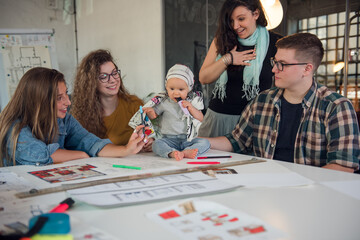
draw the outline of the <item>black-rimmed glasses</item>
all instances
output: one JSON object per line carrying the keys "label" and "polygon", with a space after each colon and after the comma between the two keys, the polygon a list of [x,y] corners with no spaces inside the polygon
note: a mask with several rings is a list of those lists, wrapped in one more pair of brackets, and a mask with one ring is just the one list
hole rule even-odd
{"label": "black-rimmed glasses", "polygon": [[284,67],[284,66],[299,65],[306,65],[309,63],[293,63],[285,64],[275,60],[274,58],[271,58],[270,61],[272,67],[274,67],[276,64],[276,66],[279,71],[283,71]]}
{"label": "black-rimmed glasses", "polygon": [[110,76],[111,76],[115,79],[119,79],[121,75],[121,71],[120,70],[116,70],[114,71],[110,74],[103,73],[101,74],[100,75],[98,79],[103,83],[109,82],[110,80]]}

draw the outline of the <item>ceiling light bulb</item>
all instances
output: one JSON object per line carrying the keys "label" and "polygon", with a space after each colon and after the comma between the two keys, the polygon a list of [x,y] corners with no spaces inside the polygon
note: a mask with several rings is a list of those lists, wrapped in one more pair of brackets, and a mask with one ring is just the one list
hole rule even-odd
{"label": "ceiling light bulb", "polygon": [[269,7],[274,5],[276,0],[261,0],[262,5],[265,6],[269,6]]}
{"label": "ceiling light bulb", "polygon": [[283,18],[283,9],[281,4],[279,0],[261,0],[265,14],[268,24],[266,27],[268,30],[276,28],[281,22]]}
{"label": "ceiling light bulb", "polygon": [[341,70],[344,66],[345,65],[344,62],[339,62],[335,64],[333,68],[333,72],[335,73]]}

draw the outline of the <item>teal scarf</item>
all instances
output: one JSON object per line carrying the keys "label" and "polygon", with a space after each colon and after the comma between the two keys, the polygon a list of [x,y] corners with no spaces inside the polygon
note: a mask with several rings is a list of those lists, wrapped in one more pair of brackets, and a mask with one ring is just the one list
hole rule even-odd
{"label": "teal scarf", "polygon": [[[258,95],[260,90],[259,85],[259,78],[264,60],[267,53],[268,48],[269,44],[269,33],[265,27],[257,26],[256,30],[251,36],[246,39],[242,39],[238,38],[239,43],[244,46],[251,46],[256,45],[256,58],[250,61],[251,66],[245,66],[243,73],[243,79],[244,83],[243,85],[244,97],[249,101]],[[215,85],[213,91],[214,99],[216,96],[223,101],[226,96],[225,90],[228,79],[227,70],[225,70],[220,76]],[[219,54],[216,59],[216,61],[223,57]]]}

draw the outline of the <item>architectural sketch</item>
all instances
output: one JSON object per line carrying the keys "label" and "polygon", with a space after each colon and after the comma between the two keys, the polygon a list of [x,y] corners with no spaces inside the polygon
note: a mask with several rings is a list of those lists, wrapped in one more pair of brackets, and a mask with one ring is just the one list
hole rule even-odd
{"label": "architectural sketch", "polygon": [[56,58],[54,36],[53,30],[36,30],[32,31],[24,29],[25,30],[0,29],[0,85],[2,86],[0,90],[0,110],[4,108],[14,93],[19,81],[26,71],[34,67],[38,67],[57,68],[57,60]]}
{"label": "architectural sketch", "polygon": [[1,52],[4,62],[4,66],[6,82],[8,93],[9,99],[12,96],[21,78],[25,73],[25,72],[34,67],[44,67],[51,68],[51,63],[49,49],[45,46],[10,46],[2,48]]}

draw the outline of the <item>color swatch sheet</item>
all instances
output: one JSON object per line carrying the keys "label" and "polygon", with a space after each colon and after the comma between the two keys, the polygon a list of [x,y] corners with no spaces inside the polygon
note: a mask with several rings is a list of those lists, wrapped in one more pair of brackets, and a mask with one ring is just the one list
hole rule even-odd
{"label": "color swatch sheet", "polygon": [[145,214],[147,217],[160,225],[169,231],[175,234],[182,239],[191,240],[220,240],[224,239],[228,240],[237,239],[277,239],[285,235],[280,231],[259,219],[241,211],[232,209],[215,202],[196,199],[188,199],[171,206]]}

